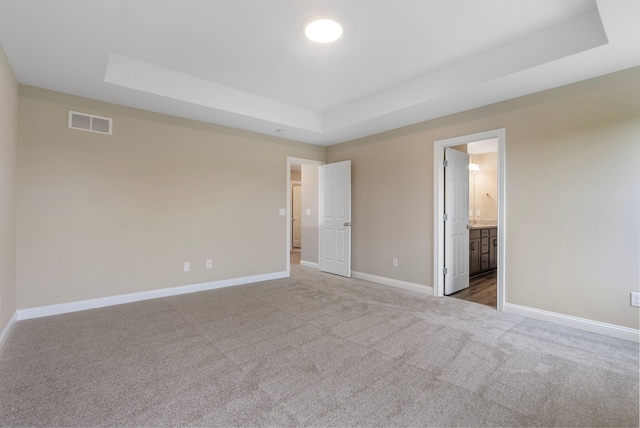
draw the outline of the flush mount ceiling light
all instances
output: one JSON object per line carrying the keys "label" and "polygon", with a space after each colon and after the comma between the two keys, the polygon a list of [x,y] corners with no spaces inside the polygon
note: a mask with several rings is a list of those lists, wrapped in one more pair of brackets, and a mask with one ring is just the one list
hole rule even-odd
{"label": "flush mount ceiling light", "polygon": [[335,41],[341,37],[343,32],[341,25],[333,20],[325,18],[312,20],[305,27],[305,35],[311,40],[318,43],[330,43]]}

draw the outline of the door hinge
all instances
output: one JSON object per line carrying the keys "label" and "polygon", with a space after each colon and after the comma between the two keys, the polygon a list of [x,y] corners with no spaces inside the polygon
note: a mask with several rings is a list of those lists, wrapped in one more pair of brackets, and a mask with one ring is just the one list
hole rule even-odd
{"label": "door hinge", "polygon": [[446,275],[448,274],[448,270],[447,267],[443,267],[443,274]]}
{"label": "door hinge", "polygon": [[448,221],[448,214],[446,213],[443,214],[443,219],[444,221]]}
{"label": "door hinge", "polygon": [[446,160],[443,160],[443,167],[446,167],[444,168],[448,167],[448,160],[444,159]]}

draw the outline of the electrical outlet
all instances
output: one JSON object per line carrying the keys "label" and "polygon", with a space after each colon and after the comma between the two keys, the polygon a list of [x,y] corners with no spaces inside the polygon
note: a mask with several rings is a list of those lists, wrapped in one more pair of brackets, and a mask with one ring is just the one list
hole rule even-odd
{"label": "electrical outlet", "polygon": [[398,267],[398,259],[396,258],[392,258],[392,266],[394,267]]}
{"label": "electrical outlet", "polygon": [[636,292],[631,292],[631,305],[636,307],[640,307],[640,293]]}
{"label": "electrical outlet", "polygon": [[191,271],[190,270],[190,262],[184,262],[184,267],[183,265],[184,271],[185,272]]}
{"label": "electrical outlet", "polygon": [[481,210],[476,210],[476,217],[480,217],[481,215]]}
{"label": "electrical outlet", "polygon": [[206,263],[206,267],[207,269],[211,269],[212,267],[212,260],[207,260]]}

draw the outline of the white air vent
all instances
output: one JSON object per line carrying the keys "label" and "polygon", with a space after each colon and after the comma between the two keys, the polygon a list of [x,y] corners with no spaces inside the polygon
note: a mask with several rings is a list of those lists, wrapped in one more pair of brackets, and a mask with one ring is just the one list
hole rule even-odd
{"label": "white air vent", "polygon": [[106,134],[112,134],[112,118],[101,117],[72,111],[69,111],[68,122],[68,128]]}

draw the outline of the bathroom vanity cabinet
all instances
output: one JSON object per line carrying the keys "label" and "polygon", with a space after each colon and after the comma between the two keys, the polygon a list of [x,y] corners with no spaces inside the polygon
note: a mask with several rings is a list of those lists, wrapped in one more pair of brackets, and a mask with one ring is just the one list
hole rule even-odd
{"label": "bathroom vanity cabinet", "polygon": [[470,277],[478,275],[497,268],[497,227],[493,227],[472,227],[469,232],[469,273]]}

